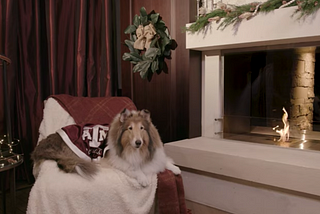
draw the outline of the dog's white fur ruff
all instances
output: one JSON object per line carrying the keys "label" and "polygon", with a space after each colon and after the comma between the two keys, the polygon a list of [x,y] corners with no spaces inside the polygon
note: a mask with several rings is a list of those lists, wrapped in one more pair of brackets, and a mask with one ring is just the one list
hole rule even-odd
{"label": "dog's white fur ruff", "polygon": [[149,162],[140,166],[138,164],[142,161],[138,154],[138,153],[133,154],[128,158],[129,162],[117,156],[115,150],[110,148],[110,158],[109,160],[111,165],[120,170],[124,172],[129,176],[137,179],[139,183],[143,186],[148,186],[150,182],[151,176],[167,169],[171,171],[175,174],[180,174],[181,172],[177,166],[173,165],[172,160],[166,156],[163,149],[157,149],[151,162]]}
{"label": "dog's white fur ruff", "polygon": [[[181,174],[179,167],[175,166],[170,158],[166,156],[164,149],[163,144],[159,136],[158,132],[152,123],[149,117],[150,116],[148,111],[145,119],[149,121],[150,128],[154,129],[156,136],[157,141],[155,146],[155,150],[153,154],[152,159],[147,161],[141,156],[138,150],[128,153],[130,154],[123,153],[127,156],[121,158],[117,153],[117,149],[118,143],[116,142],[120,136],[112,136],[113,133],[112,130],[116,125],[124,114],[128,115],[132,115],[136,116],[140,114],[144,114],[146,110],[138,111],[133,111],[123,110],[125,111],[117,115],[111,124],[108,139],[108,143],[109,149],[107,157],[105,160],[112,166],[124,172],[129,176],[137,179],[138,182],[143,186],[148,186],[150,182],[152,175],[156,174],[163,171],[167,169],[171,171],[175,174]],[[123,148],[124,150],[127,148]]]}

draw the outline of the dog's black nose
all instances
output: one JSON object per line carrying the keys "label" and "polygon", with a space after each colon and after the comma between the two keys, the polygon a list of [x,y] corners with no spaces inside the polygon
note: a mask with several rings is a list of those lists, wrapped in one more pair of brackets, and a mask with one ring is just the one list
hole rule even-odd
{"label": "dog's black nose", "polygon": [[140,147],[142,142],[140,141],[142,140],[136,140],[135,143],[137,148],[139,148]]}

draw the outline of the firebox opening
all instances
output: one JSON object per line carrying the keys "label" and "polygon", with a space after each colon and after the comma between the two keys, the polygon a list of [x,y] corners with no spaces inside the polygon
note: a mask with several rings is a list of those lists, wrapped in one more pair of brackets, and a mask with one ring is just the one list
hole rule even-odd
{"label": "firebox opening", "polygon": [[[320,48],[312,47],[299,48],[245,52],[229,53],[224,54],[224,114],[223,137],[229,139],[290,147],[304,149],[320,150]],[[283,121],[284,112],[283,108],[287,111],[290,136],[289,140],[281,140],[279,134],[281,130],[284,131],[285,125]]]}

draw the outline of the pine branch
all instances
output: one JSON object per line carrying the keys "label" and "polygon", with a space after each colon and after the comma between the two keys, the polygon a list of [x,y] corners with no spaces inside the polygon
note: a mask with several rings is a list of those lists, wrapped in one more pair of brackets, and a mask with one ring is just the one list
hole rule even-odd
{"label": "pine branch", "polygon": [[317,11],[320,7],[320,5],[318,1],[319,0],[307,0],[303,1],[298,1],[298,9],[301,13],[301,17],[307,16],[312,14]]}
{"label": "pine branch", "polygon": [[220,29],[221,27],[222,30],[231,24],[235,23],[239,21],[240,21],[239,16],[244,13],[247,12],[254,12],[256,6],[260,3],[254,2],[253,3],[247,4],[240,6],[236,6],[236,10],[229,13],[222,22],[219,26],[218,29]]}
{"label": "pine branch", "polygon": [[[218,9],[211,12],[205,15],[198,17],[197,21],[189,26],[188,28],[185,28],[185,31],[197,32],[205,28],[209,22],[208,19],[214,17],[219,16],[217,17],[223,18],[222,21],[218,27],[218,29],[224,29],[228,26],[242,20],[239,16],[243,14],[248,12],[253,13],[257,6],[261,3],[255,2],[239,6],[235,6],[235,9],[231,11],[227,9]],[[269,0],[259,5],[257,11],[257,12],[268,13],[273,11],[277,9],[283,5],[286,7],[297,6],[298,4],[298,10],[294,13],[300,13],[300,18],[310,15],[316,12],[320,7],[320,0],[296,0],[296,2],[292,2],[291,4],[285,5],[288,2],[285,0]]]}
{"label": "pine branch", "polygon": [[283,3],[281,2],[284,0],[268,0],[267,2],[263,3],[260,7],[260,12],[267,13],[268,13],[274,10],[280,8],[278,7],[282,6]]}
{"label": "pine branch", "polygon": [[187,31],[196,32],[202,29],[209,23],[208,19],[211,18],[218,16],[219,17],[225,17],[227,13],[226,11],[221,9],[217,9],[212,12],[198,18],[196,22],[190,25],[189,28],[184,29]]}

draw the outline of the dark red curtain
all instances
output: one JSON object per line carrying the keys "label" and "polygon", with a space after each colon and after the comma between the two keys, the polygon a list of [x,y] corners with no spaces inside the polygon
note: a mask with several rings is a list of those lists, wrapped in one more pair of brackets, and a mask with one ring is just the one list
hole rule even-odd
{"label": "dark red curtain", "polygon": [[[37,142],[39,126],[42,119],[43,101],[51,94],[68,94],[76,96],[101,97],[114,95],[117,81],[115,52],[115,33],[114,1],[108,0],[25,0],[21,1],[11,0],[0,0],[0,53],[6,55],[13,62],[7,67],[9,92],[13,137],[20,139],[22,152],[24,153],[26,162],[31,170],[29,156]],[[6,133],[4,111],[4,104],[3,93],[0,93],[0,133]],[[4,82],[1,74],[0,82]]]}

